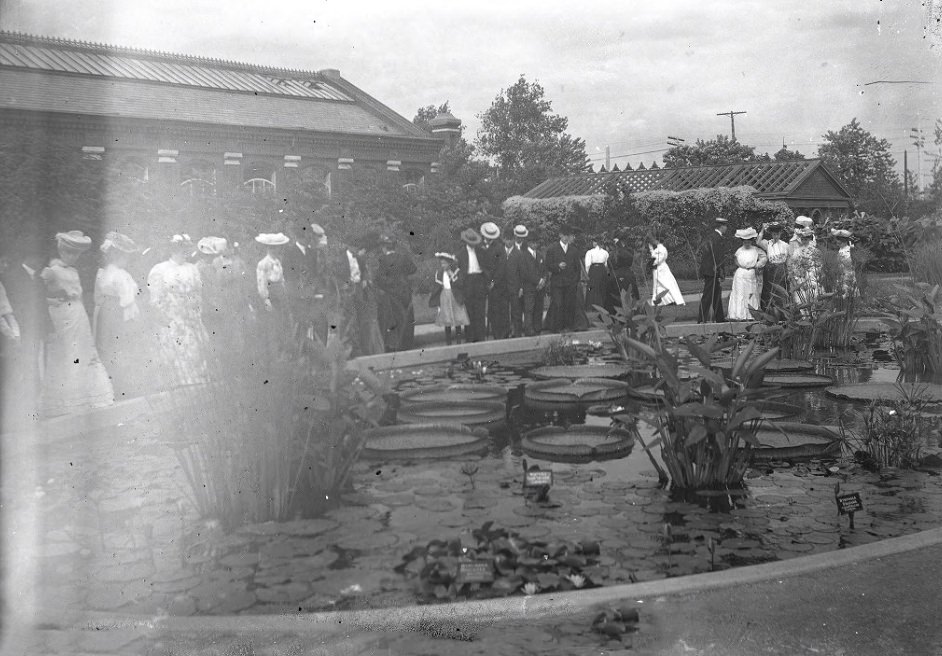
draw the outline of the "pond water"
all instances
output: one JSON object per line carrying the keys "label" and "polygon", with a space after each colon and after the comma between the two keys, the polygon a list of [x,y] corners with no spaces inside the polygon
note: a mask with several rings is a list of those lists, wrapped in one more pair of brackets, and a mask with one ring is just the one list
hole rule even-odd
{"label": "pond water", "polygon": [[[72,607],[122,612],[188,614],[274,613],[416,604],[415,580],[393,570],[412,549],[435,540],[470,539],[471,531],[489,520],[529,541],[599,542],[600,554],[590,573],[593,582],[604,585],[685,575],[843,548],[938,526],[942,505],[942,477],[923,471],[868,472],[852,462],[773,463],[750,470],[744,491],[681,499],[660,488],[648,456],[637,445],[625,459],[577,464],[538,462],[555,472],[547,503],[532,503],[523,496],[523,461],[518,436],[528,428],[555,423],[607,425],[609,419],[580,412],[547,412],[521,407],[506,430],[493,434],[487,455],[432,461],[357,462],[353,471],[353,490],[342,496],[340,505],[321,518],[248,526],[229,534],[195,517],[176,458],[153,421],[142,419],[113,431],[92,435],[73,447],[53,446],[43,462],[36,493],[37,515],[42,517],[42,583],[58,603]],[[856,420],[863,406],[831,399],[820,390],[789,392],[787,399],[804,407],[803,421],[824,424]],[[446,382],[473,382],[475,373],[449,363],[385,373],[399,391]],[[531,380],[529,372],[539,353],[504,356],[485,373],[485,382],[514,388]],[[894,369],[868,359],[861,363],[820,365],[819,371],[846,383],[896,379]],[[859,492],[864,503],[853,530],[837,511],[833,494],[836,482],[844,493]],[[652,407],[632,406],[642,414],[654,412]],[[611,361],[611,355],[598,353],[598,361]]]}

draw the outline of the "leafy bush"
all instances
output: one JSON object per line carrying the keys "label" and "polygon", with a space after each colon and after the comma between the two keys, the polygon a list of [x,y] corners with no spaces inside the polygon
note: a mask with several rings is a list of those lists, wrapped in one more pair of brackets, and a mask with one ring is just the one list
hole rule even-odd
{"label": "leafy bush", "polygon": [[[457,598],[484,598],[595,587],[594,569],[598,564],[598,543],[573,544],[564,542],[529,541],[518,534],[493,526],[493,522],[489,521],[471,532],[472,541],[466,544],[457,539],[448,541],[436,540],[415,548],[403,557],[403,562],[394,569],[399,573],[417,579],[417,592],[426,600],[453,600]],[[461,570],[463,564],[475,562],[483,563],[491,581],[470,581],[465,579]]]}
{"label": "leafy bush", "polygon": [[942,240],[933,240],[921,243],[914,248],[910,257],[909,262],[912,276],[915,281],[932,285],[942,285]]}

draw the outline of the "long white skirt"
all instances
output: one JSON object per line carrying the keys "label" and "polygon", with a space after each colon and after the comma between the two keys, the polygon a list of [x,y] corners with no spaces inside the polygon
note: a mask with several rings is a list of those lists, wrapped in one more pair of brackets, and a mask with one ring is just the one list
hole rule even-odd
{"label": "long white skirt", "polygon": [[667,293],[661,298],[660,304],[664,305],[673,303],[677,305],[684,305],[685,301],[674,276],[666,262],[663,262],[654,269],[653,274],[653,280],[652,303],[655,303],[658,296],[661,292],[666,290]]}
{"label": "long white skirt", "polygon": [[729,320],[750,320],[754,319],[749,308],[758,309],[760,300],[760,290],[756,269],[737,268],[732,280],[732,287],[730,295],[727,316]]}

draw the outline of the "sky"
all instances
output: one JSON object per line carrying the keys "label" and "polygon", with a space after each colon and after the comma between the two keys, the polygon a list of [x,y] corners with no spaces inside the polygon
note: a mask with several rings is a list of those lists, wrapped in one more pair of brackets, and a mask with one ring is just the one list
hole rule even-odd
{"label": "sky", "polygon": [[569,133],[584,140],[592,163],[598,168],[608,147],[613,165],[659,162],[669,135],[692,142],[730,133],[730,119],[719,112],[746,111],[736,117],[736,138],[762,152],[775,152],[783,145],[813,157],[824,134],[857,118],[872,133],[891,142],[893,155],[902,166],[903,150],[908,148],[910,168],[916,171],[918,157],[910,136],[911,128],[922,128],[928,142],[921,167],[926,179],[939,149],[933,142],[935,118],[942,118],[942,0],[776,0],[659,0],[654,2],[526,0],[455,2],[418,0],[277,0],[0,0],[0,29],[308,70],[338,68],[344,77],[411,120],[418,107],[447,101],[472,140],[481,124],[478,115],[521,75],[542,85],[555,112],[569,118]]}

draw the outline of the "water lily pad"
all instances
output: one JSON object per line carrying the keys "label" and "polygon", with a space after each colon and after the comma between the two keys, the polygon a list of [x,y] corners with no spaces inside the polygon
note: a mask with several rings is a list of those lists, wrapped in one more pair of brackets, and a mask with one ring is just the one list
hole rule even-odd
{"label": "water lily pad", "polygon": [[561,462],[583,462],[593,460],[606,460],[620,458],[630,453],[634,443],[634,437],[626,431],[615,428],[576,425],[568,428],[556,427],[545,427],[528,432],[523,437],[521,444],[523,451],[532,457]]}
{"label": "water lily pad", "polygon": [[527,385],[525,392],[525,398],[528,405],[535,408],[542,408],[556,410],[566,406],[575,407],[622,400],[626,398],[628,387],[626,383],[618,381],[600,378],[585,378],[576,380],[564,379],[557,379],[537,382]]}
{"label": "water lily pad", "polygon": [[840,436],[827,427],[809,424],[776,422],[764,422],[756,435],[761,446],[753,450],[754,458],[762,460],[795,460],[827,457],[839,455],[841,449]]}
{"label": "water lily pad", "polygon": [[603,364],[570,365],[544,366],[531,370],[531,375],[537,378],[546,380],[567,378],[571,379],[590,378],[622,378],[628,375],[634,370],[625,364],[607,363]]}
{"label": "water lily pad", "polygon": [[505,402],[507,395],[507,389],[503,386],[484,384],[452,384],[430,387],[425,387],[400,393],[399,397],[401,409],[417,404],[433,402],[438,403],[459,403],[469,401],[490,401]]}
{"label": "water lily pad", "polygon": [[[785,359],[779,360],[773,360],[766,364],[765,371],[771,373],[782,373],[789,372],[810,371],[814,370],[815,364],[806,360]],[[725,370],[731,370],[734,365],[734,361],[730,359],[716,360],[711,366]]]}
{"label": "water lily pad", "polygon": [[378,428],[365,431],[365,445],[361,454],[363,458],[375,460],[396,459],[423,459],[446,458],[486,451],[488,442],[486,429],[472,429],[464,425],[453,423],[441,423],[439,424],[413,424]]}
{"label": "water lily pad", "polygon": [[818,374],[767,374],[764,378],[763,383],[768,386],[775,386],[785,388],[799,388],[826,387],[833,384],[834,380],[832,377]]}
{"label": "water lily pad", "polygon": [[492,430],[498,429],[505,424],[506,416],[506,404],[499,401],[450,401],[448,402],[424,402],[409,406],[400,410],[397,417],[400,422],[410,424],[452,422],[474,427],[482,427]]}
{"label": "water lily pad", "polygon": [[867,383],[829,387],[825,390],[828,395],[855,401],[883,401],[889,403],[904,399],[906,394],[918,393],[924,401],[931,403],[942,403],[942,385],[925,383],[903,383],[899,384],[887,382],[883,383]]}

